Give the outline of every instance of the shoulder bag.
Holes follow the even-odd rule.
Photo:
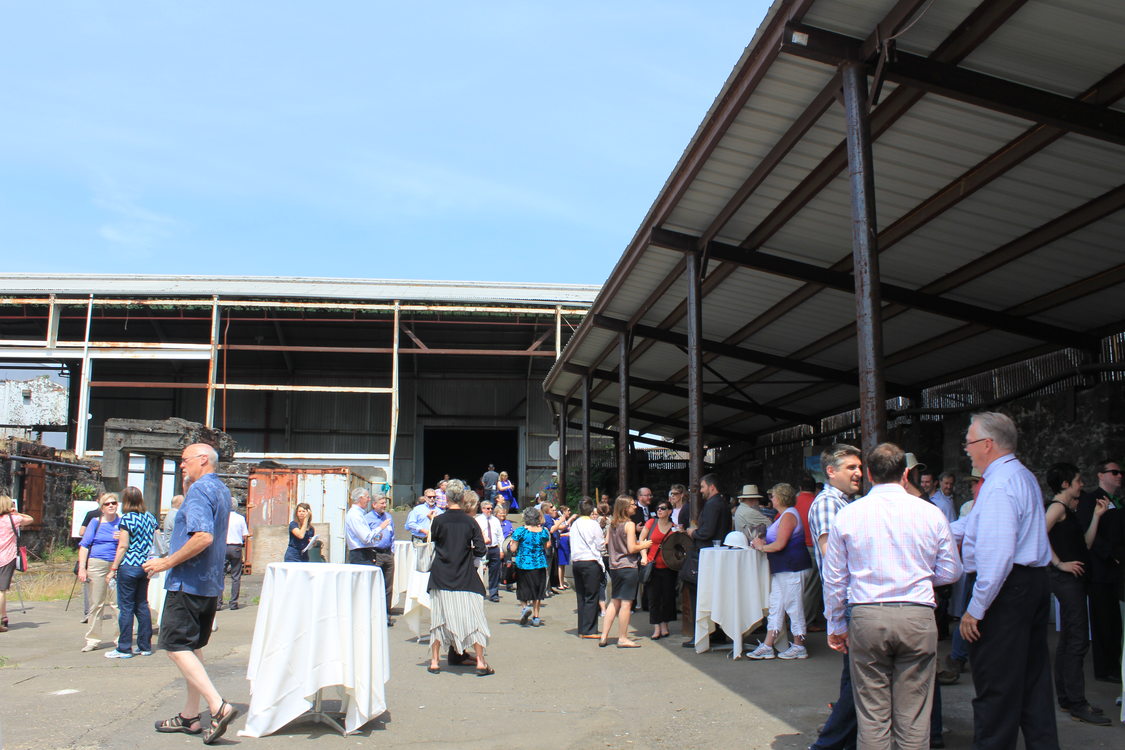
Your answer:
[[[19,545],[20,537],[20,532],[9,512],[9,521],[11,525],[16,542],[17,550],[15,559],[16,563],[15,570],[21,572],[26,572],[28,568],[28,555],[26,547]]]

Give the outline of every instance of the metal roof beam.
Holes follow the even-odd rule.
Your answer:
[[[1074,345],[1088,337],[1081,332],[1047,324],[900,286],[882,282],[880,286],[882,298],[888,302],[972,323],[978,323],[996,329],[1066,346]],[[771,274],[811,283],[853,294],[856,283],[852,274],[757,251],[712,241],[709,245],[708,255],[713,258]],[[692,236],[660,229],[652,232],[653,244],[672,249],[683,249],[696,246],[699,239]]]
[[[803,420],[807,417],[797,412],[769,407],[752,401],[732,398],[721,395],[711,395],[704,391],[701,395],[705,401],[723,407],[750,412],[785,420]],[[685,398],[689,395],[688,389],[668,382],[650,380],[631,375],[627,378],[629,386]],[[612,371],[600,369],[587,370],[581,366],[564,363],[563,370],[572,374],[587,375],[596,380],[611,382],[617,382],[618,374]]]
[[[672,419],[665,416],[631,410],[630,415],[634,419],[645,422],[651,425],[661,425],[679,428],[685,431],[689,428],[685,420]],[[710,429],[705,427],[705,432],[732,440],[738,441],[748,439],[747,435],[723,429]],[[593,402],[590,406],[590,410],[616,415],[619,410],[615,407]],[[558,403],[564,400],[562,396],[549,392],[545,394],[548,400]]]
[[[726,343],[706,339],[702,341],[702,349],[710,354],[780,369],[852,386],[857,386],[856,372],[827,367]],[[632,327],[634,336],[682,347],[687,345],[687,335],[678,332],[658,327],[639,324]],[[627,321],[603,315],[595,315],[590,318],[592,325],[609,330],[620,331],[627,325]],[[898,395],[908,395],[911,390],[897,383],[887,383],[888,391]]]
[[[635,441],[656,445],[667,448],[683,451],[688,450],[686,445],[657,437],[646,435],[633,436]],[[613,437],[617,435],[617,431],[601,427],[590,425],[588,428],[589,432],[609,437]],[[583,424],[572,420],[568,420],[567,425],[570,429],[579,430],[583,430]]]
[[[956,65],[895,50],[882,67],[883,76],[898,84],[1116,144],[1125,145],[1125,113],[1105,109],[1064,96],[963,68]],[[863,40],[801,24],[790,24],[781,51],[795,56],[833,65],[859,61],[873,66],[874,60],[863,57],[866,51]]]

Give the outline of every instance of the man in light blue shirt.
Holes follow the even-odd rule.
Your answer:
[[[956,540],[961,541],[964,570],[977,573],[972,595],[959,629],[968,644],[974,684],[974,748],[1015,748],[1021,729],[1027,750],[1058,749],[1047,641],[1050,595],[1047,567],[1052,559],[1047,536],[1042,492],[1034,475],[1016,458],[1017,432],[1014,422],[1005,415],[993,412],[974,413],[963,445],[975,468],[983,472],[983,484],[971,513],[950,526]]]
[[[345,516],[345,527],[346,543],[348,551],[348,564],[369,564],[373,561],[376,530],[371,526],[368,511],[371,499],[369,491],[363,488],[355,488],[351,494],[351,504]]]
[[[393,517],[387,510],[387,498],[381,490],[374,490],[371,499],[371,507],[367,514],[368,523],[373,532],[373,554],[372,563],[383,571],[388,626],[393,626],[394,621],[389,615],[392,604],[392,590],[394,571],[394,563],[393,548],[395,532]]]
[[[423,496],[423,502],[414,507],[408,514],[405,524],[407,530],[410,534],[413,542],[417,545],[425,543],[432,519],[443,512],[437,505],[437,491],[432,489],[426,489]]]
[[[955,501],[952,494],[955,483],[955,475],[951,472],[943,472],[940,476],[938,489],[930,495],[930,502],[940,509],[950,525],[957,520],[957,514],[955,510]]]

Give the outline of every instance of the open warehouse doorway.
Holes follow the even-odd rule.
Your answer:
[[[491,462],[498,471],[508,471],[511,479],[518,487],[523,478],[518,476],[519,446],[518,428],[437,428],[426,426],[423,435],[423,486],[434,487],[444,474],[467,481],[475,491],[477,482]]]

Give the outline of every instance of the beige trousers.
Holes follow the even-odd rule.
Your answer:
[[[926,750],[929,746],[930,717],[936,666],[937,634],[933,609],[927,606],[854,605],[852,611],[848,634],[849,655],[858,726],[857,746],[866,750]]]
[[[106,579],[111,563],[102,559],[89,558],[87,566],[88,588],[91,607],[89,615],[89,626],[85,636],[87,645],[97,645],[101,642],[102,620],[104,614],[110,614],[113,620],[113,640],[115,644],[119,634],[119,621],[116,594],[116,586],[110,587]]]

